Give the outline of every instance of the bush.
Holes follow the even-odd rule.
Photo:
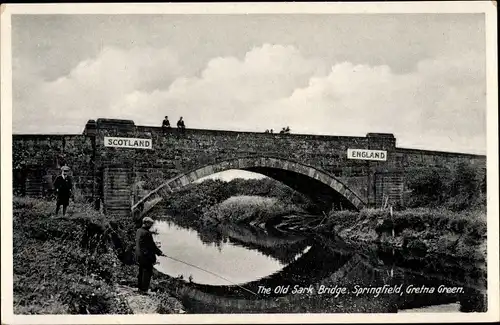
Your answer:
[[[427,169],[416,169],[408,171],[407,180],[407,185],[411,193],[408,204],[409,207],[421,207],[419,206],[435,207],[441,205],[446,199],[446,186],[449,176],[445,170],[433,168]]]
[[[153,171],[144,174],[141,178],[142,187],[143,189],[151,191],[155,189],[161,185],[166,181],[166,179],[163,172],[155,169],[151,170]]]
[[[486,203],[484,176],[482,170],[468,163],[461,162],[455,165],[450,169],[436,168],[420,168],[409,170],[406,175],[406,183],[410,193],[406,201],[407,207],[446,207],[454,211],[460,211],[473,208],[475,209],[484,207]]]
[[[480,200],[481,192],[481,177],[478,171],[468,164],[460,163],[455,168],[453,172],[453,176],[448,189],[448,205],[453,211],[458,211],[466,209],[478,204]]]

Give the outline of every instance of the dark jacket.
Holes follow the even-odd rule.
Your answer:
[[[157,247],[153,239],[152,235],[150,231],[142,227],[137,230],[136,235],[136,255],[138,263],[144,265],[154,264],[156,261],[156,255],[162,255],[162,251]]]
[[[170,128],[170,126],[171,128],[170,123],[168,119],[164,119],[162,125],[163,128]]]
[[[54,188],[56,189],[58,197],[64,198],[68,198],[71,196],[72,188],[72,181],[70,177],[66,175],[66,178],[64,178],[60,175],[58,176],[57,176],[55,181],[54,184]]]

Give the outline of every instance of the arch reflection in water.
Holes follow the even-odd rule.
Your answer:
[[[207,240],[202,241],[200,234],[196,231],[182,228],[172,223],[164,221],[157,221],[153,229],[155,239],[160,245],[165,254],[172,257],[214,273],[235,283],[242,284],[261,278],[279,271],[287,265],[280,257],[276,258],[252,248],[246,247],[238,240],[225,240],[221,243],[207,243]],[[191,276],[193,283],[216,285],[231,285],[227,281],[211,274],[180,262],[175,261],[166,257],[158,257],[158,264],[154,267],[160,272],[175,277],[182,275],[186,280]],[[302,249],[293,255],[293,261],[309,249],[305,243],[299,248]]]
[[[364,297],[360,297],[353,303],[347,304],[345,297],[339,298],[327,295],[305,294],[293,294],[293,287],[298,286],[306,287],[312,286],[317,290],[319,286],[324,285],[330,287],[337,284],[348,285],[355,277],[360,284],[366,281],[374,283],[373,277],[368,276],[367,267],[359,256],[343,250],[333,250],[317,241],[308,251],[281,270],[264,278],[243,284],[245,288],[258,292],[259,286],[271,288],[284,287],[289,287],[288,292],[273,292],[256,296],[249,295],[235,286],[219,286],[195,284],[191,283],[183,285],[180,290],[185,298],[184,303],[192,312],[207,313],[229,313],[237,312],[241,313],[266,312],[270,313],[289,312],[354,312],[357,305],[364,305],[372,311],[387,311],[394,303],[391,298],[387,299],[381,299],[371,302]]]
[[[181,259],[206,268],[232,280],[238,280],[238,284],[251,291],[258,292],[259,286],[274,288],[278,286],[290,286],[290,291],[253,295],[239,287],[226,282],[216,277],[211,279],[205,274],[199,274],[200,280],[194,276],[194,282],[176,281],[176,290],[188,311],[195,313],[245,313],[264,312],[268,313],[299,312],[341,313],[362,312],[395,312],[404,309],[460,302],[460,311],[484,311],[483,294],[466,287],[463,295],[446,295],[384,294],[375,298],[372,294],[360,295],[349,294],[338,296],[314,294],[310,295],[290,294],[294,285],[306,287],[313,285],[317,293],[319,286],[352,288],[356,285],[362,287],[400,286],[404,288],[410,285],[414,286],[463,285],[450,278],[421,273],[398,265],[398,259],[380,258],[373,250],[363,251],[354,250],[334,234],[325,235],[315,234],[311,237],[289,236],[272,234],[259,228],[236,225],[224,225],[197,231],[185,230],[169,223],[158,223],[166,227],[158,229],[165,235],[162,240],[166,254],[173,252]],[[180,273],[176,270],[166,274],[176,276]],[[185,274],[193,274],[193,269],[188,267]],[[167,265],[175,266],[173,262],[167,261]],[[161,272],[161,264],[157,267]],[[230,254],[224,255],[227,250]]]

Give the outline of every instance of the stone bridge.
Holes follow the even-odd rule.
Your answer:
[[[229,169],[240,169],[259,173],[274,178],[308,196],[326,211],[332,208],[357,210],[366,207],[378,207],[387,203],[404,205],[405,173],[410,168],[422,168],[437,167],[446,170],[458,162],[466,162],[476,165],[485,170],[487,157],[478,155],[398,148],[393,134],[370,133],[363,137],[286,134],[189,129],[182,133],[174,129],[163,132],[160,127],[140,126],[129,120],[98,119],[87,122],[83,134],[65,135],[13,135],[13,186],[15,195],[39,196],[50,195],[52,191],[52,182],[60,166],[66,164],[71,167],[78,195],[101,206],[106,213],[128,215],[132,212],[140,213],[176,190],[203,177]],[[147,149],[123,147],[123,142],[114,142],[122,147],[109,146],[109,139],[105,142],[106,137],[149,139],[151,147]],[[349,159],[348,149],[383,151],[384,160]]]

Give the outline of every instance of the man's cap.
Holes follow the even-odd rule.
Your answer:
[[[71,169],[67,166],[63,166],[62,165],[61,170],[65,171],[69,171]]]
[[[154,223],[154,220],[153,219],[149,217],[146,217],[142,219],[142,222],[145,223]]]

